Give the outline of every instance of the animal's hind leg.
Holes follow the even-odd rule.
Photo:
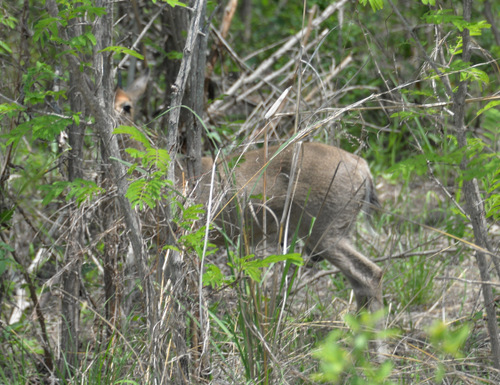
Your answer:
[[[347,238],[337,238],[333,240],[326,239],[321,242],[324,250],[327,250],[321,255],[338,268],[347,278],[351,284],[355,294],[358,310],[365,309],[372,311],[376,311],[383,308],[382,295],[382,270],[373,262],[355,249]]]

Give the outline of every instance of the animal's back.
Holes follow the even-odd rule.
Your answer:
[[[292,162],[294,151],[292,146],[283,151],[272,160],[266,169],[266,204],[278,217],[282,215],[286,197],[289,192],[292,197],[292,215],[301,219],[301,226],[308,232],[312,217],[316,218],[317,226],[324,223],[329,225],[331,231],[337,228],[343,229],[350,226],[355,220],[367,195],[367,189],[372,188],[373,184],[371,175],[368,165],[364,159],[338,148],[319,143],[305,143],[300,147],[296,163]],[[257,196],[254,202],[262,201],[264,190],[264,177],[259,172],[266,162],[263,149],[244,153],[244,160],[235,170],[237,189],[240,190],[244,186],[243,190],[246,197]],[[277,151],[278,147],[269,147],[267,161]],[[294,180],[289,191],[290,178],[294,174]],[[249,182],[253,176],[254,180]]]

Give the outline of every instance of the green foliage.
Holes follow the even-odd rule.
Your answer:
[[[157,176],[161,176],[161,173],[166,173],[170,162],[170,157],[167,151],[163,149],[159,149],[152,146],[144,133],[137,128],[132,126],[120,126],[112,132],[115,134],[121,134],[128,135],[133,141],[138,142],[144,149],[133,148],[135,147],[127,148],[124,150],[134,158],[140,161],[140,168],[138,170],[145,175],[149,172],[159,172]],[[130,173],[136,170],[136,166],[130,170]]]
[[[469,22],[465,21],[461,15],[457,15],[455,10],[451,9],[440,9],[436,10],[432,10],[426,13],[422,18],[428,23],[439,25],[448,23],[454,25],[461,33],[466,27],[472,36],[480,36],[482,32],[482,29],[487,29],[491,28],[491,25],[482,20],[478,22]]]
[[[27,319],[22,319],[21,321],[11,325],[6,324],[2,326],[0,334],[0,342],[3,346],[2,357],[0,361],[0,379],[3,379],[2,382],[7,384],[23,384],[29,376],[36,378],[37,376],[36,366],[38,357],[43,354],[43,349],[38,341],[28,333],[31,322]]]
[[[5,114],[9,116],[11,116],[15,113],[22,111],[26,110],[25,109],[24,107],[15,103],[2,103],[4,104],[0,104],[0,115],[4,115]]]
[[[367,353],[370,341],[377,341],[382,342],[395,337],[399,334],[394,330],[387,330],[380,332],[376,332],[377,321],[382,314],[374,314],[365,313],[357,317],[349,315],[345,317],[345,321],[348,326],[348,330],[337,330],[329,334],[313,354],[320,362],[320,370],[312,376],[312,380],[333,384],[342,383],[372,385],[379,384],[393,384],[390,378],[395,376],[393,363],[389,360],[379,364],[370,359]],[[439,320],[427,329],[427,334],[435,351],[426,353],[430,356],[436,358],[436,364],[433,368],[436,383],[441,383],[447,371],[445,364],[450,356],[454,358],[463,358],[461,350],[471,331],[467,324],[453,329]]]
[[[168,152],[163,149],[158,149],[152,146],[147,138],[138,128],[131,126],[120,126],[112,132],[116,135],[120,134],[130,136],[132,142],[138,142],[143,149],[131,148],[127,148],[126,152],[140,162],[129,166],[129,174],[139,170],[141,174],[140,178],[133,180],[130,184],[125,195],[134,208],[138,206],[141,211],[147,206],[152,210],[163,199],[168,197],[167,188],[172,186],[172,182],[164,178],[169,167],[170,159]]]
[[[487,73],[477,68],[467,67],[460,71],[460,81],[467,81],[476,82],[482,92],[483,85],[489,85],[489,77]],[[459,61],[454,62],[458,63]]]
[[[102,194],[106,191],[103,188],[98,186],[95,182],[81,179],[78,178],[73,181],[57,181],[49,185],[44,185],[40,186],[40,190],[45,192],[45,196],[42,202],[43,205],[47,205],[52,202],[65,191],[67,191],[66,200],[69,201],[74,198],[78,206],[85,202],[91,202],[95,196]]]
[[[433,109],[429,109],[424,111],[422,110],[405,110],[393,113],[390,117],[393,118],[398,118],[401,120],[409,119],[414,118],[425,118],[429,114],[433,114],[437,112],[437,110]]]
[[[168,151],[153,147],[144,133],[134,126],[120,126],[112,132],[116,135],[125,135],[130,137],[131,141],[139,144],[143,149],[127,148],[126,152],[139,163],[130,164],[129,173],[131,174],[137,170],[141,176],[131,182],[125,195],[130,202],[132,207],[138,207],[141,211],[147,207],[153,210],[158,204],[170,199],[177,209],[174,213],[173,222],[183,231],[177,241],[178,246],[170,245],[164,246],[164,250],[174,250],[179,252],[183,251],[189,253],[194,252],[199,258],[213,254],[216,250],[213,244],[208,243],[205,248],[206,226],[200,226],[193,229],[194,224],[201,219],[205,212],[202,204],[185,206],[176,196],[170,193],[173,183],[165,178],[170,162]],[[218,286],[227,280],[216,266],[209,265],[207,271],[203,276],[203,283],[207,285]]]
[[[446,324],[441,321],[436,321],[427,331],[433,346],[440,352],[445,355],[450,355],[455,358],[460,358],[464,356],[461,350],[469,336],[470,330],[469,326],[465,324],[459,327],[452,329]]]
[[[499,157],[497,153],[483,152],[486,144],[482,139],[471,138],[467,142],[467,147],[458,148],[456,137],[449,135],[451,147],[445,154],[438,154],[432,146],[425,147],[425,152],[408,159],[400,162],[387,170],[387,173],[392,173],[394,177],[399,177],[405,180],[410,180],[413,173],[420,175],[424,175],[428,170],[428,166],[443,168],[447,168],[456,172],[460,169],[460,165],[464,158],[469,160],[467,169],[461,171],[455,178],[460,186],[462,180],[470,180],[474,178],[484,181],[487,197],[494,206],[498,198],[495,192],[499,177],[498,172]]]
[[[137,205],[141,211],[147,206],[151,209],[154,209],[160,200],[165,197],[164,191],[165,187],[172,184],[168,181],[163,179],[163,174],[159,173],[153,173],[150,178],[143,178],[132,181],[129,186],[125,195],[134,209]]]
[[[2,209],[0,212],[0,227],[8,227],[9,225],[9,223],[12,219],[14,213],[14,209],[10,208],[11,209],[6,208],[2,208]]]
[[[130,136],[131,139],[139,143],[146,148],[151,148],[151,146],[148,139],[144,133],[136,127],[132,126],[128,126],[120,125],[120,126],[114,129],[113,132],[114,135],[122,134]]]
[[[374,13],[375,12],[379,10],[382,10],[383,8],[384,3],[383,0],[359,0],[360,3],[364,6],[366,6],[368,2],[369,3]]]
[[[7,29],[14,30],[18,21],[19,20],[11,15],[4,13],[0,19],[0,25],[4,25],[3,29]],[[12,54],[12,49],[8,43],[7,42],[0,39],[0,54]]]
[[[14,251],[14,249],[9,245],[3,242],[0,242],[0,277],[7,270],[9,262],[10,263],[11,263],[11,259],[9,255],[10,253]],[[1,226],[2,222],[0,222]]]
[[[34,140],[39,139],[51,141],[59,134],[66,129],[67,126],[72,123],[72,120],[50,115],[44,116],[42,115],[20,124],[10,132],[8,136],[7,145],[14,144],[15,147],[22,138],[30,134],[32,135],[31,139]]]
[[[277,255],[273,255],[263,258],[257,258],[252,254],[241,258],[235,255],[232,261],[227,264],[237,271],[249,276],[253,280],[257,282],[261,282],[263,269],[269,267],[271,264],[283,261],[289,261],[298,266],[303,265],[303,260],[300,254],[296,253],[289,253],[291,254]]]
[[[487,85],[490,83],[488,74],[486,72],[474,67],[471,67],[470,63],[466,63],[458,59],[451,63],[448,67],[444,69],[440,69],[440,73],[436,74],[434,71],[430,71],[430,75],[427,79],[433,80],[437,80],[441,78],[445,74],[454,74],[456,73],[460,75],[459,81],[463,81],[467,80],[471,81],[475,81],[481,90],[483,85]],[[461,42],[459,42],[455,48],[454,54],[458,54],[461,49]]]
[[[53,96],[57,101],[62,95],[64,98],[65,92],[63,91],[55,92],[51,90],[47,90],[46,88],[40,89],[36,88],[38,84],[46,84],[54,79],[58,77],[52,68],[52,67],[44,63],[37,61],[33,67],[29,68],[27,72],[23,76],[23,80],[25,96],[25,102],[35,104],[43,102],[46,96]]]
[[[268,268],[273,264],[280,262],[287,262],[299,266],[303,265],[303,260],[299,253],[292,253],[281,255],[272,255],[265,257],[256,257],[252,254],[244,257],[240,257],[233,253],[231,258],[232,262],[228,262],[228,266],[233,269],[234,276],[228,277],[224,276],[218,266],[211,264],[207,265],[207,271],[203,277],[204,284],[214,287],[219,287],[223,284],[229,284],[233,282],[235,276],[242,277],[240,276],[248,277],[256,283],[261,283],[263,274],[266,268]],[[202,232],[199,236],[198,242],[190,242],[194,245],[200,245],[204,235],[205,228],[203,227],[195,233],[188,234],[192,238],[196,233]]]
[[[425,305],[436,299],[437,295],[434,278],[442,274],[447,264],[442,262],[436,255],[434,258],[427,258],[419,256],[415,256],[403,260],[393,264],[391,271],[386,275],[388,283],[386,290],[392,292],[397,303],[402,307],[413,306],[411,307]]]
[[[205,249],[206,227],[202,226],[194,227],[195,223],[201,219],[205,213],[202,205],[195,205],[185,206],[180,202],[174,198],[174,203],[178,208],[173,219],[174,223],[180,228],[184,230],[181,235],[177,240],[177,244],[183,247],[185,252],[190,253],[194,252],[201,259],[205,251],[205,257],[212,254],[217,250],[214,245],[208,242]],[[181,251],[177,246],[168,245],[163,248],[166,249],[170,249],[178,251]]]
[[[177,225],[185,230],[191,230],[196,221],[198,221],[204,217],[205,211],[202,204],[195,204],[187,206],[182,205],[177,199],[174,202],[182,213],[182,220],[178,220],[176,216],[175,219]]]
[[[481,110],[481,122],[482,120],[480,136],[479,137],[483,139],[485,143],[485,149],[489,152],[498,154],[500,150],[500,128],[498,122],[500,119],[500,110],[495,108],[490,108],[495,106],[488,103],[486,107]]]
[[[436,321],[428,328],[427,333],[433,346],[437,352],[436,356],[445,358],[446,359],[450,356],[454,358],[462,358],[464,357],[462,349],[469,335],[470,331],[469,325],[465,324],[452,330],[448,325],[441,321]],[[446,368],[443,362],[439,360],[435,373],[435,379],[436,383],[441,383],[443,380],[446,373]]]
[[[172,7],[178,6],[182,7],[186,7],[188,6],[184,3],[178,0],[160,0],[164,2],[165,2]],[[156,4],[157,0],[152,0],[154,4],[155,2]]]
[[[500,167],[496,173],[492,175],[491,179],[487,177],[484,182],[486,188],[485,209],[487,217],[492,219],[495,221],[500,221]]]
[[[121,46],[110,46],[101,50],[100,52],[113,52],[116,54],[124,54],[132,56],[140,60],[144,60],[144,56],[139,53],[131,49]]]
[[[183,53],[178,51],[171,51],[167,53],[166,56],[169,60],[173,60],[173,61],[182,59],[183,55]]]
[[[221,270],[217,265],[213,264],[207,264],[205,273],[203,275],[203,282],[202,280],[204,286],[209,286],[213,288],[218,288],[223,285],[231,283],[232,281],[224,276]]]
[[[90,25],[86,26],[88,30],[81,35],[72,38],[68,40],[59,35],[59,26],[67,27],[70,21],[76,18],[84,16],[90,20],[103,16],[105,13],[105,9],[101,7],[94,7],[91,0],[84,0],[77,3],[62,0],[57,2],[59,3],[59,12],[57,17],[47,17],[40,18],[34,26],[33,41],[39,43],[43,49],[48,42],[59,44],[64,44],[69,47],[72,54],[89,52],[92,46],[96,45],[96,39],[90,30]]]
[[[236,288],[237,308],[233,313],[221,318],[211,311],[210,315],[218,329],[213,331],[216,336],[217,346],[221,346],[221,351],[227,342],[234,344],[244,370],[244,375],[247,381],[254,383],[258,381],[265,383],[279,383],[282,374],[271,368],[269,361],[270,358],[262,344],[272,345],[276,344],[279,338],[279,344],[294,346],[298,342],[293,338],[289,341],[282,333],[283,324],[279,320],[286,319],[287,313],[284,307],[293,285],[297,270],[291,271],[291,265],[301,266],[303,261],[300,255],[291,251],[287,254],[264,256],[257,258],[252,254],[248,255],[239,254],[228,249],[228,265],[231,270],[230,276],[224,276],[218,266],[212,264],[207,266],[207,270],[203,277],[204,283],[219,288],[225,285]],[[271,275],[276,278],[271,284],[269,279]],[[243,234],[240,240],[235,243],[243,242]]]
[[[483,20],[477,22],[465,21],[461,15],[457,15],[454,9],[439,9],[437,10],[431,10],[422,17],[426,22],[442,26],[446,24],[452,25],[461,33],[464,29],[468,29],[471,36],[482,36],[482,30],[491,28],[490,24]],[[467,69],[462,71],[456,66],[461,66],[461,62],[459,59],[455,59],[450,65],[449,71],[454,72],[459,72],[462,80],[469,78],[485,80],[487,76],[485,72],[472,67],[468,64],[466,65]],[[463,44],[461,36],[457,36],[457,42],[455,46],[451,48],[451,55],[458,55],[462,53],[462,48]]]
[[[349,384],[363,385],[394,384],[389,378],[394,367],[393,363],[388,360],[379,365],[367,356],[370,341],[377,341],[381,343],[390,337],[395,337],[398,333],[394,330],[377,331],[377,324],[383,316],[383,312],[372,314],[364,312],[358,316],[346,315],[345,320],[349,330],[336,330],[330,333],[326,339],[313,354],[320,362],[320,371],[311,376],[313,380],[328,383],[338,383],[342,380],[347,380]]]
[[[476,114],[478,116],[491,109],[500,105],[500,101],[490,101],[486,106],[479,110]]]

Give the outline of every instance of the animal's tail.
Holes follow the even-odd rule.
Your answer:
[[[366,179],[366,184],[364,204],[363,205],[362,210],[365,215],[371,223],[372,217],[372,212],[376,209],[382,207],[376,193],[376,191],[373,180],[371,177]]]

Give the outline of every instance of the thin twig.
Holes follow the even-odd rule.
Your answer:
[[[148,23],[143,29],[131,47],[131,50],[135,50],[140,42],[147,32],[149,30],[156,19],[161,13],[167,5],[169,3],[164,3],[160,8],[156,14],[152,17]],[[116,67],[118,69],[122,68],[123,64],[127,61],[130,55],[126,54]]]

